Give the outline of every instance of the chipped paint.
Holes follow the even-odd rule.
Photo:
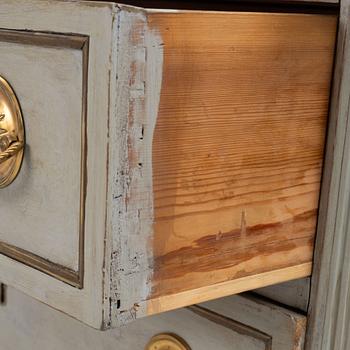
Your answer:
[[[162,78],[163,49],[160,36],[156,31],[148,29],[146,12],[130,7],[123,6],[118,13],[118,24],[116,28],[116,64],[115,105],[113,106],[116,116],[110,120],[110,172],[109,198],[110,204],[109,219],[112,243],[110,278],[110,315],[111,325],[120,325],[141,316],[145,311],[138,306],[138,302],[146,300],[150,292],[150,285],[153,269],[152,239],[153,235],[153,196],[152,173],[152,142],[158,111]]]

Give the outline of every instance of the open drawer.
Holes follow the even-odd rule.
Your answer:
[[[328,104],[337,21],[334,15],[280,13],[147,10],[119,5],[112,2],[77,1],[3,0],[0,13],[0,74],[11,86],[1,85],[5,92],[14,91],[20,106],[25,131],[23,164],[0,191],[0,280],[92,326],[106,328],[140,317],[276,283],[310,275],[327,119]],[[0,128],[8,133],[7,113],[12,100],[3,93]],[[15,161],[11,157],[0,164],[0,178]]]

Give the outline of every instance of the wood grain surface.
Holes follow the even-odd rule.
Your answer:
[[[239,13],[198,13],[194,12],[164,13],[155,11],[149,14],[149,27],[160,33],[164,44],[163,78],[159,111],[153,142],[154,233],[153,241],[154,267],[152,299],[222,282],[312,262],[312,258],[322,165],[336,26],[336,17],[320,15]]]

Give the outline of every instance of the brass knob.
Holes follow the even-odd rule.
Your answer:
[[[13,90],[8,82],[4,78],[0,76],[0,189],[5,187],[11,184],[19,173],[23,159],[25,140],[23,118],[18,100]]]
[[[147,345],[145,349],[146,350],[191,350],[191,349],[187,343],[181,338],[176,335],[172,334],[160,334],[155,336],[154,336]]]

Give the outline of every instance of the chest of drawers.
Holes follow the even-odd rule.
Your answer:
[[[280,282],[310,275],[315,233],[337,22],[337,15],[325,14],[150,10],[121,5],[111,2],[77,1],[3,0],[0,11],[0,74],[10,85],[17,97],[23,117],[25,132],[24,159],[16,179],[0,190],[0,280],[96,328],[107,328],[141,317]],[[7,169],[10,159],[2,163],[0,169]]]

